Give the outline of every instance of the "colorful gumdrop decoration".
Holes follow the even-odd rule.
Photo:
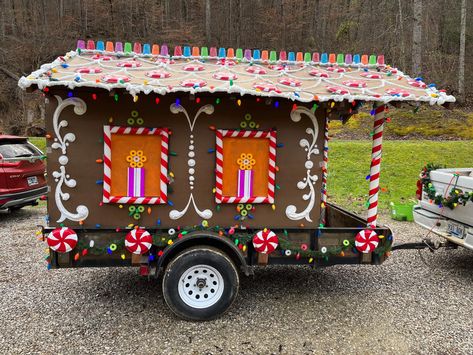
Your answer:
[[[362,253],[369,253],[374,251],[378,245],[379,243],[379,238],[378,236],[374,231],[370,230],[362,230],[356,235],[355,240],[355,246],[358,251]]]
[[[125,246],[128,251],[134,254],[141,255],[147,253],[150,249],[152,245],[152,237],[149,232],[143,229],[133,229],[126,235],[125,240]]]
[[[54,251],[62,253],[67,253],[74,249],[78,241],[78,237],[76,233],[72,229],[65,227],[61,227],[63,228],[58,228],[49,233],[47,237],[47,243],[50,248]]]
[[[265,228],[265,229],[258,232],[256,234],[253,238],[253,244],[254,248],[258,253],[269,254],[275,250],[278,246],[279,241],[277,235],[272,231]]]

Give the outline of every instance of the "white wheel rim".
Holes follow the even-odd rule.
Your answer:
[[[178,288],[179,295],[182,301],[187,305],[193,308],[201,309],[210,307],[219,301],[224,291],[224,282],[220,272],[211,266],[200,264],[187,269],[182,275],[179,281]]]

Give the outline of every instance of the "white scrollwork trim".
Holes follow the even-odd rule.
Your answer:
[[[305,165],[306,171],[306,175],[302,180],[297,183],[297,188],[301,190],[309,188],[308,192],[302,196],[303,200],[309,202],[305,209],[301,212],[297,212],[297,207],[293,205],[288,205],[286,208],[286,216],[292,220],[298,220],[305,219],[309,222],[312,222],[310,214],[315,204],[316,195],[314,186],[318,179],[316,174],[312,175],[311,170],[313,167],[313,163],[311,159],[312,155],[318,155],[319,151],[317,147],[318,125],[316,116],[311,110],[305,107],[298,107],[297,109],[292,111],[290,115],[293,122],[298,122],[302,119],[302,115],[305,115],[310,118],[313,128],[307,128],[306,133],[311,136],[312,142],[304,138],[299,141],[299,145],[306,151],[306,160]]]
[[[195,157],[193,137],[192,133],[198,117],[203,113],[210,115],[214,113],[214,106],[209,104],[201,107],[191,121],[191,119],[186,109],[180,104],[172,103],[169,110],[174,114],[183,113],[187,119],[191,133],[190,137],[189,152],[188,156],[192,158],[188,160],[189,171],[189,183],[191,191],[189,197],[188,202],[184,209],[180,211],[176,209],[170,211],[169,216],[171,219],[176,220],[180,218],[186,214],[189,207],[192,204],[196,213],[203,219],[210,219],[213,215],[213,213],[209,208],[202,211],[198,208],[193,195],[192,192],[195,182],[195,175],[196,161]]]
[[[58,102],[58,105],[53,115],[53,124],[55,135],[55,142],[50,146],[54,149],[60,149],[62,153],[58,160],[60,165],[59,170],[52,173],[53,176],[57,184],[55,190],[55,203],[61,214],[61,215],[57,222],[60,223],[67,219],[74,221],[81,221],[88,217],[89,211],[87,207],[83,205],[77,206],[76,213],[68,211],[62,202],[69,200],[70,194],[62,191],[63,184],[70,188],[74,188],[77,184],[76,180],[70,178],[70,177],[66,172],[66,165],[68,164],[69,160],[67,156],[67,148],[69,144],[75,141],[76,137],[73,133],[66,133],[63,137],[61,134],[61,129],[68,126],[68,122],[65,120],[59,120],[59,116],[66,107],[73,105],[74,107],[74,113],[78,115],[83,115],[87,109],[87,105],[82,99],[74,97],[63,100],[58,96],[54,96]]]

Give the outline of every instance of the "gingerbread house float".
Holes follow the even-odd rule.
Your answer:
[[[19,81],[20,88],[44,92],[47,111],[47,167],[49,186],[47,226],[41,231],[50,248],[48,264],[52,268],[100,266],[138,266],[142,275],[163,275],[164,298],[173,311],[184,318],[205,319],[216,317],[229,307],[237,294],[239,273],[250,275],[253,265],[278,264],[307,264],[315,267],[337,264],[381,264],[388,255],[393,241],[391,229],[377,224],[377,210],[383,130],[388,104],[408,102],[444,105],[455,100],[444,92],[385,64],[383,56],[306,53],[176,46],[172,52],[165,46],[95,41],[78,41],[77,48]],[[329,151],[328,132],[330,120],[347,120],[364,104],[372,104],[373,140],[367,220],[326,202]]]

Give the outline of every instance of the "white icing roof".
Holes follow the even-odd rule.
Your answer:
[[[384,64],[384,56],[361,56],[308,53],[291,53],[280,52],[278,60],[275,52],[225,49],[221,48],[218,52],[215,48],[184,47],[184,52],[178,45],[174,51],[175,56],[170,56],[166,46],[150,46],[145,44],[141,51],[141,44],[136,43],[131,51],[131,44],[125,43],[125,52],[121,43],[105,43],[89,41],[86,50],[84,41],[78,41],[78,50],[72,51],[50,63],[42,65],[40,69],[20,79],[19,86],[24,89],[35,85],[40,89],[59,85],[72,89],[79,87],[99,88],[110,90],[119,88],[124,89],[132,95],[155,93],[163,95],[175,92],[188,92],[194,94],[206,92],[287,98],[298,102],[355,100],[388,102],[397,101],[426,102],[440,105],[450,102],[455,102],[455,98],[432,85],[425,84],[421,78],[411,78],[399,70]]]

